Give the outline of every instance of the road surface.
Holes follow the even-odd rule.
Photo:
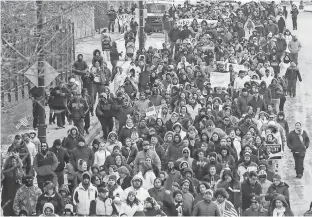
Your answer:
[[[303,129],[307,131],[309,137],[312,141],[312,97],[311,98],[312,87],[311,83],[312,79],[312,75],[311,71],[312,65],[312,56],[311,52],[312,48],[311,32],[312,22],[312,13],[306,12],[300,12],[298,19],[298,28],[297,32],[292,30],[291,18],[289,17],[287,21],[287,26],[293,34],[298,36],[298,40],[302,43],[302,48],[299,54],[299,68],[303,81],[297,83],[297,94],[296,98],[289,98],[288,96],[285,106],[285,112],[289,124],[290,130],[293,130],[296,122],[300,121],[303,125]],[[295,215],[301,215],[310,208],[308,207],[312,201],[312,147],[308,147],[304,163],[305,165],[305,171],[302,179],[296,179],[296,174],[294,168],[294,162],[292,154],[288,148],[286,147],[285,156],[279,166],[279,170],[284,180],[289,186],[291,207]]]

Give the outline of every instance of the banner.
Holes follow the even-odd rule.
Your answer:
[[[194,19],[192,18],[188,19],[181,19],[177,21],[177,25],[180,26],[180,25],[182,26],[186,25],[190,26]],[[218,21],[216,20],[212,20],[200,19],[196,19],[199,25],[200,23],[200,26],[202,22],[205,21],[207,22],[208,26],[210,25],[214,27],[216,26]]]
[[[232,65],[233,67],[234,72],[239,72],[241,70],[246,70],[245,66],[243,65],[228,63],[227,64],[226,69],[229,70],[229,65]]]
[[[131,14],[118,14],[117,16],[119,24],[121,25],[119,26],[129,26],[132,18],[135,17]]]
[[[270,154],[269,155],[269,159],[281,159],[283,155],[282,149],[282,145],[280,144],[266,144],[267,150],[268,150]]]
[[[220,87],[224,88],[223,87],[227,88],[230,83],[230,73],[228,72],[224,73],[218,72],[211,72],[210,75],[210,81],[212,88],[216,87]]]

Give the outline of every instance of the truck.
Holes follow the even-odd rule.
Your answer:
[[[179,4],[183,4],[184,2],[185,1],[177,0],[147,0],[145,6],[145,7],[147,11],[147,16],[145,19],[145,31],[147,34],[151,34],[155,32],[162,32],[163,30],[163,26],[162,21],[164,13],[170,9],[173,5],[177,6]]]

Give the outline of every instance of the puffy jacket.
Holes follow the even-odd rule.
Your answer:
[[[36,205],[39,197],[42,193],[41,189],[38,187],[37,186],[27,187],[24,184],[17,192],[15,196],[13,205],[13,209],[17,217],[19,215],[20,211],[25,210],[29,215],[36,212]]]
[[[73,127],[68,131],[70,132],[73,130],[71,129],[76,129],[77,134],[75,135],[77,136],[72,136],[74,135],[70,133],[68,136],[63,139],[62,144],[65,149],[67,149],[67,150],[69,153],[70,154],[73,149],[78,145],[78,142],[81,137],[79,134],[77,127],[73,126],[75,127]]]
[[[256,181],[255,186],[252,187],[249,181],[249,179],[247,179],[247,180],[243,182],[241,186],[242,192],[242,209],[245,210],[250,207],[251,203],[251,200],[254,195],[258,196],[262,193],[262,189],[261,185],[257,182]]]
[[[245,98],[245,96],[241,96],[237,98],[237,103],[238,109],[241,115],[247,112],[247,107],[250,100],[251,102],[252,96],[250,95],[246,96]]]
[[[82,159],[87,162],[88,168],[93,165],[94,161],[94,153],[91,148],[87,146],[87,144],[84,145],[86,146],[78,146],[74,149],[73,150],[71,154],[71,164],[76,168],[74,169],[78,170],[78,168],[77,164],[79,159]]]
[[[90,208],[90,204],[92,200],[96,200],[94,199],[98,196],[98,192],[96,188],[96,187],[91,184],[90,183],[88,187],[86,190],[83,186],[81,182],[75,189],[73,195],[73,203],[76,207],[77,211],[76,211],[78,215],[83,215],[88,216],[89,214]],[[89,173],[87,172],[83,173],[86,174],[88,174],[91,181],[91,177]]]
[[[289,204],[289,185],[284,182],[282,182],[277,186],[273,184],[269,187],[267,192],[266,193],[265,199],[268,201],[273,201],[273,200],[276,196],[278,194],[284,195],[285,198],[288,204]]]

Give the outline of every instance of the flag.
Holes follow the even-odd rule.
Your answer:
[[[237,211],[236,210],[232,203],[229,201],[224,201],[226,202],[226,206],[223,212],[223,217],[238,217]]]
[[[29,124],[29,123],[26,117],[25,117],[21,119],[20,119],[16,125],[15,126],[15,127],[17,130],[20,129],[21,126],[28,126]]]
[[[223,215],[225,217],[237,217],[238,215],[234,207],[230,207],[232,208],[229,210],[224,210]]]

